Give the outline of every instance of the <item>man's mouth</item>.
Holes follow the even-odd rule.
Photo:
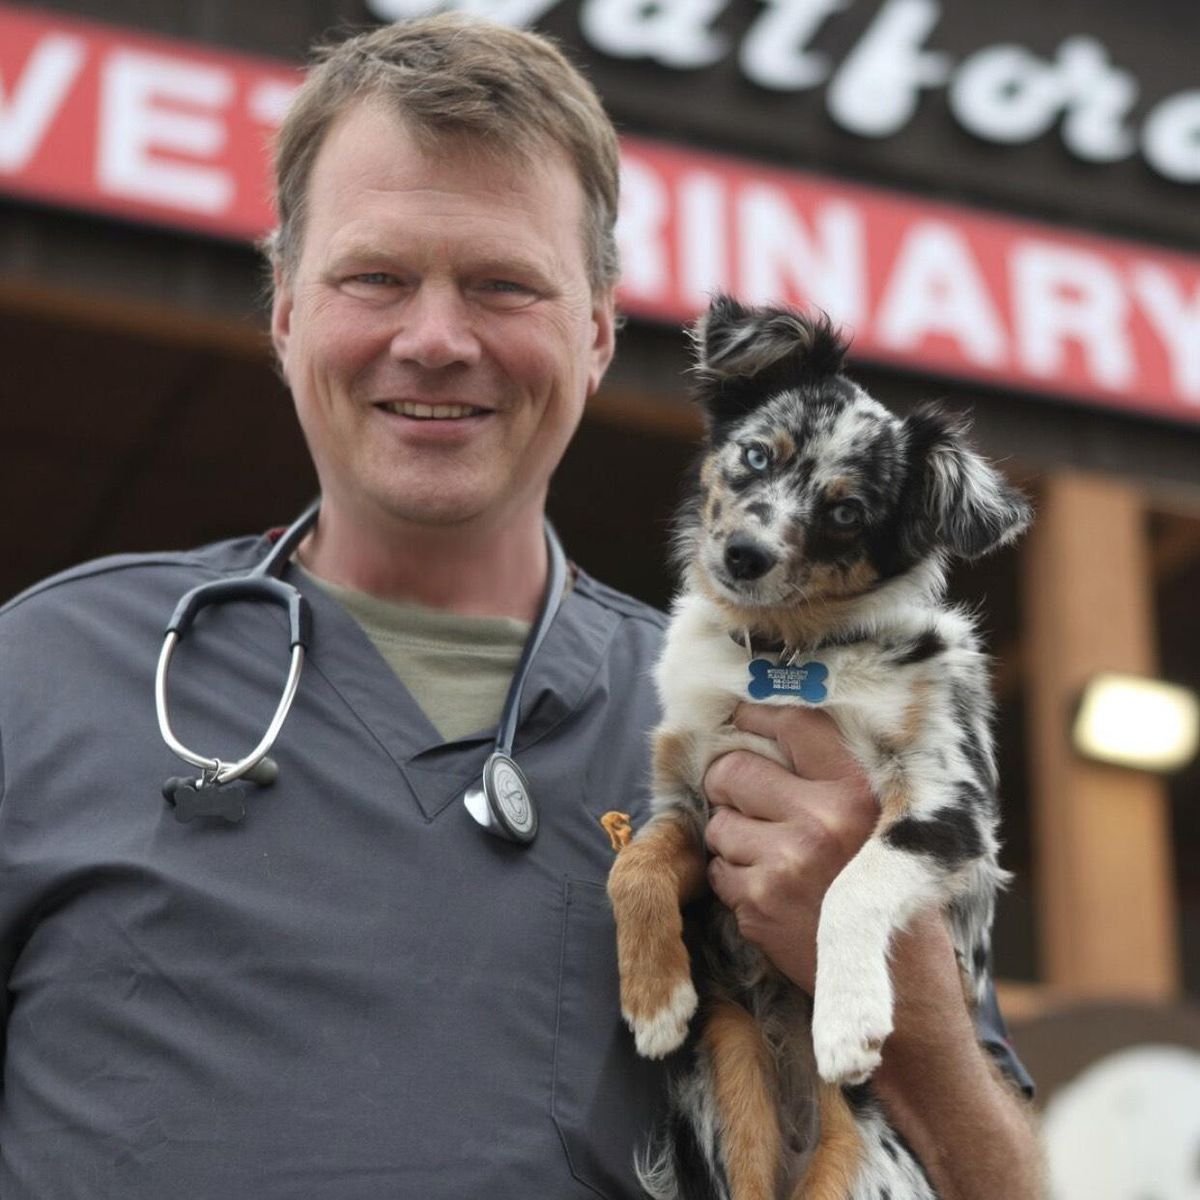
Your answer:
[[[378,402],[375,407],[390,414],[420,420],[456,420],[486,414],[489,410],[475,406],[459,404],[430,404],[414,402]]]

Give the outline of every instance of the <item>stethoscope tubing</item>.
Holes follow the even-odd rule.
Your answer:
[[[311,617],[306,599],[299,591],[279,578],[296,547],[314,524],[321,504],[318,498],[284,532],[261,563],[245,576],[202,584],[182,596],[167,626],[155,673],[155,705],[160,734],[168,747],[182,760],[201,770],[207,783],[221,785],[253,772],[267,755],[277,739],[295,699],[305,659],[306,646],[311,637]],[[183,744],[171,728],[167,698],[167,677],[174,650],[202,608],[238,599],[256,599],[278,604],[288,610],[291,653],[289,668],[279,703],[263,737],[247,755],[233,762],[199,754]]]
[[[286,530],[260,564],[244,576],[201,584],[181,597],[166,629],[155,673],[155,704],[160,733],[167,746],[182,760],[202,771],[198,785],[213,788],[256,773],[258,783],[272,782],[277,769],[267,756],[279,735],[295,699],[311,633],[311,616],[307,601],[298,589],[280,579],[293,552],[318,518],[319,496]],[[240,599],[266,600],[289,610],[291,658],[282,694],[266,731],[251,752],[233,762],[199,754],[183,744],[171,728],[167,697],[168,670],[175,650],[201,608]],[[479,785],[467,791],[463,802],[476,821],[500,837],[528,845],[536,835],[538,822],[527,780],[512,757],[524,687],[533,661],[552,624],[562,601],[568,567],[563,549],[548,519],[544,524],[548,563],[547,583],[538,615],[524,646],[505,699],[496,739]],[[181,781],[167,780],[163,791],[170,796]]]

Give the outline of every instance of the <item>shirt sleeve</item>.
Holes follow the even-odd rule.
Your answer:
[[[989,975],[986,993],[975,1014],[976,1029],[980,1042],[988,1051],[1006,1076],[1023,1092],[1027,1099],[1033,1099],[1036,1091],[1034,1081],[1012,1046],[1008,1030],[1000,1010],[993,982]]]

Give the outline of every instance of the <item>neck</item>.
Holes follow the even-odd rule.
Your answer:
[[[431,526],[396,520],[382,527],[354,520],[337,508],[323,502],[317,524],[298,549],[299,560],[308,571],[330,582],[388,600],[413,602],[460,615],[512,617],[529,622],[535,619],[545,590],[548,566],[540,505],[506,522]]]
[[[933,554],[901,575],[890,579],[868,592],[852,596],[819,598],[779,607],[737,605],[718,592],[699,568],[690,573],[688,587],[703,594],[722,615],[723,624],[740,640],[747,630],[753,640],[768,643],[780,642],[793,648],[811,645],[826,638],[853,630],[871,631],[887,626],[915,608],[923,608],[939,600],[945,588],[945,565],[942,555]]]

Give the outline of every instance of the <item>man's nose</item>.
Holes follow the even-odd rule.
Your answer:
[[[442,284],[422,283],[401,307],[398,325],[391,342],[390,351],[395,359],[427,369],[437,369],[460,364],[469,365],[478,360],[480,349],[468,304],[455,287]]]

